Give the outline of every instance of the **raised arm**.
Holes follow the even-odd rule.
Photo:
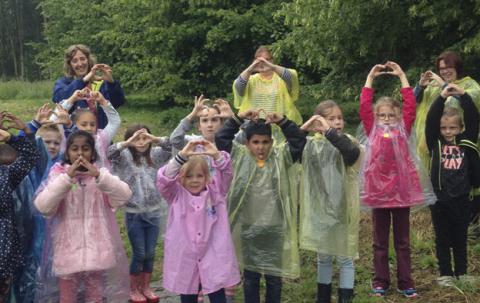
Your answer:
[[[104,132],[108,141],[111,142],[116,134],[121,124],[121,120],[119,114],[109,101],[105,99],[101,93],[97,92],[92,92],[92,95],[94,95],[95,100],[99,103],[106,115],[108,122],[105,128],[104,127]]]
[[[440,121],[443,114],[445,99],[441,94],[432,104],[427,114],[425,125],[425,135],[427,147],[429,152],[435,147],[436,143],[440,136]]]
[[[68,99],[77,90],[81,90],[86,87],[86,83],[81,79],[77,79],[67,78],[64,77],[57,80],[54,85],[52,100],[53,102],[58,103],[65,99]]]
[[[338,149],[342,156],[346,166],[352,166],[356,162],[360,155],[360,150],[359,146],[350,140],[347,135],[343,134],[339,134],[334,128],[330,128],[325,134],[325,136],[330,142],[334,146]]]
[[[301,130],[293,121],[289,120],[284,116],[276,113],[268,113],[267,116],[267,123],[274,123],[279,125],[286,139],[293,162],[300,161],[306,142],[306,137],[307,133]]]

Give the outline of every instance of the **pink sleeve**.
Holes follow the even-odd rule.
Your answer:
[[[167,169],[168,163],[162,167],[158,170],[156,183],[158,192],[164,197],[168,204],[173,203],[176,195],[181,189],[181,185],[177,182],[177,176],[173,178],[169,178],[165,173],[166,169]]]
[[[105,168],[101,168],[99,176],[97,182],[98,189],[108,195],[109,199],[108,198],[109,203],[112,208],[117,208],[125,205],[132,196],[132,192],[127,183],[121,181],[118,177],[113,175]]]
[[[360,98],[360,108],[359,115],[364,127],[365,133],[368,137],[373,127],[374,119],[374,115],[372,107],[372,102],[374,94],[374,89],[365,87],[363,87],[362,90]]]
[[[51,216],[55,214],[62,200],[64,200],[71,189],[73,184],[70,179],[66,173],[63,173],[56,176],[49,176],[49,180],[47,184],[43,190],[38,194],[34,201],[34,205],[40,213],[46,216]],[[57,174],[56,172],[53,174]]]
[[[410,135],[411,129],[416,117],[416,101],[413,93],[413,89],[410,87],[406,87],[408,88],[402,88],[401,91],[402,96],[403,100],[403,119],[406,131],[408,135]]]
[[[231,161],[230,154],[224,151],[221,151],[222,159],[220,159],[220,162],[214,160],[212,165],[215,169],[215,174],[212,180],[212,185],[215,190],[222,196],[226,196],[229,190],[231,182],[233,177],[233,173]]]

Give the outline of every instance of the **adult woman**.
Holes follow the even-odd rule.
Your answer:
[[[90,50],[86,45],[79,44],[69,46],[65,52],[64,67],[65,77],[60,78],[55,82],[52,99],[55,103],[59,103],[63,100],[68,98],[77,90],[82,90],[86,88],[93,91],[100,91],[105,98],[116,108],[125,103],[125,98],[124,93],[118,81],[114,80],[111,67],[105,64],[96,64],[95,59]],[[97,113],[98,121],[98,128],[103,129],[107,123],[107,119],[105,114],[102,109],[90,100],[88,90],[85,90],[85,99],[76,101],[71,111],[78,107],[87,108]]]
[[[234,105],[241,112],[251,109],[262,109],[267,113],[274,112],[284,114],[291,120],[298,124],[301,124],[302,118],[294,103],[297,101],[299,93],[298,73],[293,69],[288,69],[284,67],[273,64],[272,54],[266,46],[260,46],[255,53],[255,59],[251,65],[240,74],[233,84],[234,100]]]
[[[417,142],[417,151],[425,167],[428,168],[429,159],[428,150],[425,139],[425,123],[427,114],[430,107],[433,102],[440,94],[443,88],[449,83],[453,83],[464,89],[466,93],[470,96],[480,110],[480,85],[473,79],[463,74],[463,67],[461,59],[455,52],[447,51],[436,58],[436,68],[438,75],[431,71],[427,71],[422,74],[419,82],[415,88],[414,92],[417,103],[417,113],[415,126],[415,130]],[[458,100],[453,97],[449,97],[446,102],[452,106],[458,106]]]

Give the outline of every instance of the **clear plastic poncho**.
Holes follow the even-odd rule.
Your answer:
[[[152,161],[152,166],[149,166],[144,157],[140,161],[140,165],[137,165],[133,160],[132,154],[128,148],[120,148],[117,143],[109,147],[108,152],[108,158],[112,165],[112,173],[118,176],[123,181],[127,183],[132,191],[132,196],[124,208],[125,212],[135,216],[143,221],[160,228],[160,234],[164,235],[168,212],[167,204],[157,191],[156,184],[157,170],[169,160],[171,153],[158,146],[152,146],[150,153]]]
[[[314,251],[323,254],[348,257],[354,258],[358,256],[358,242],[360,211],[358,180],[361,156],[353,166],[345,166],[341,153],[322,134],[316,134],[311,137],[307,137],[307,142],[302,157],[303,172],[302,177],[300,195],[300,248]],[[349,137],[351,141],[356,142],[355,138]]]
[[[431,105],[440,94],[442,89],[438,86],[430,85],[424,90],[421,103],[417,105],[417,111],[415,125],[414,127],[417,140],[417,145],[416,150],[425,168],[429,170],[429,164],[430,160],[429,153],[426,143],[425,136],[425,129],[426,117]],[[465,77],[453,82],[465,90],[467,94],[471,97],[476,106],[480,111],[480,86],[476,81],[469,77]],[[459,101],[453,97],[448,97],[445,105],[450,105],[457,106],[461,109],[459,106]]]
[[[360,197],[362,205],[368,208],[396,208],[435,204],[436,198],[429,177],[415,152],[415,148],[409,144],[409,139],[404,126],[403,122],[393,125],[380,125],[375,123],[369,137],[366,149],[365,159],[362,165],[361,174],[361,184]]]
[[[128,263],[120,233],[115,217],[114,209],[110,205],[112,198],[104,192],[95,191],[99,183],[87,175],[75,177],[68,193],[52,216],[45,219],[45,238],[37,278],[34,302],[42,303],[61,302],[59,289],[62,288],[68,299],[77,302],[113,302],[124,303],[129,297],[129,276]],[[35,202],[44,191],[53,193],[58,191],[58,184],[66,181],[60,176],[66,172],[66,167],[57,163],[51,169],[47,181],[43,182],[36,195]],[[121,188],[116,195],[123,195],[125,189]],[[66,211],[67,207],[71,210],[76,208],[78,212]],[[102,201],[92,201],[103,197]],[[55,183],[55,190],[50,186]]]
[[[234,176],[228,197],[228,208],[232,233],[235,244],[239,264],[242,268],[252,271],[277,276],[291,278],[298,278],[300,273],[297,228],[297,202],[291,190],[291,182],[288,172],[292,165],[291,155],[287,145],[273,146],[269,155],[264,163],[257,163],[255,158],[246,147],[234,142],[232,153]]]

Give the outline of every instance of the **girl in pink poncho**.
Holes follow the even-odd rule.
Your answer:
[[[206,140],[190,141],[176,157],[171,159],[168,164],[160,169],[157,176],[157,188],[170,206],[165,237],[163,286],[166,290],[181,294],[181,303],[197,302],[197,295],[200,288],[208,295],[211,303],[224,303],[226,300],[224,288],[240,283],[240,276],[229,226],[226,204],[226,197],[232,178],[232,170],[229,153],[219,152],[213,144]],[[198,144],[203,146],[202,154],[213,158],[212,164],[216,171],[215,175],[210,179],[208,164],[205,159],[194,151]]]
[[[361,175],[362,183],[360,197],[363,205],[373,209],[372,213],[373,229],[374,267],[375,273],[372,294],[376,296],[384,296],[386,291],[390,286],[390,280],[388,256],[389,233],[391,221],[393,221],[394,241],[397,260],[397,271],[398,289],[405,297],[416,297],[417,295],[411,275],[410,245],[409,238],[409,221],[410,207],[424,202],[426,197],[423,192],[417,167],[409,150],[408,140],[415,117],[415,99],[405,74],[398,64],[388,61],[385,65],[375,65],[368,75],[365,86],[362,90],[360,102],[360,115],[368,140],[366,154]],[[388,97],[381,97],[376,103],[373,112],[372,108],[373,92],[372,85],[374,78],[382,74],[389,74],[398,76],[402,84],[401,92],[403,99],[403,120],[401,119],[402,113],[399,103]]]
[[[110,174],[106,168],[98,168],[93,164],[97,158],[92,135],[84,131],[77,131],[68,138],[66,151],[62,164],[58,163],[51,168],[46,186],[38,194],[34,202],[35,207],[44,215],[51,218],[47,226],[48,239],[44,245],[44,256],[42,261],[41,276],[35,302],[49,302],[55,299],[55,287],[57,283],[60,291],[60,302],[104,302],[124,302],[129,298],[128,285],[128,266],[126,256],[112,209],[120,207],[128,201],[132,193],[128,185],[117,177]],[[84,298],[78,298],[81,293]]]

